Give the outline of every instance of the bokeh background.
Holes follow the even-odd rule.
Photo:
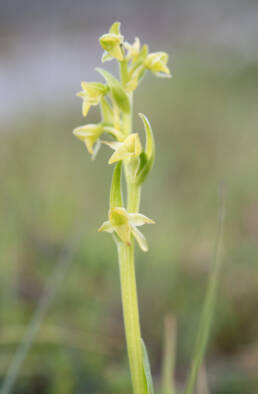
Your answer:
[[[156,220],[156,225],[143,229],[151,245],[149,253],[144,254],[137,250],[137,278],[143,335],[149,351],[155,382],[159,383],[163,336],[163,319],[170,312],[177,318],[177,355],[176,378],[179,389],[184,383],[190,362],[208,276],[212,262],[214,242],[217,230],[218,188],[223,182],[226,193],[227,210],[224,235],[224,262],[211,338],[205,362],[211,394],[254,394],[258,392],[258,177],[258,100],[258,3],[254,0],[158,0],[60,1],[0,0],[0,209],[1,213],[0,242],[1,257],[0,266],[1,307],[0,324],[0,378],[2,383],[26,327],[38,306],[46,283],[55,276],[56,264],[68,266],[55,277],[59,285],[34,343],[20,371],[13,393],[103,394],[130,393],[130,384],[123,329],[117,260],[115,248],[109,236],[95,231],[107,216],[109,187],[112,169],[106,164],[110,153],[105,146],[93,163],[83,145],[72,136],[72,129],[84,123],[81,113],[81,101],[74,95],[80,88],[80,80],[101,80],[93,68],[100,65],[101,50],[97,40],[116,19],[122,22],[122,32],[130,42],[137,36],[150,45],[151,50],[166,50],[170,55],[171,80],[163,80],[147,75],[135,94],[134,111],[146,113],[151,122],[156,136],[157,156],[153,172],[144,187],[141,211]],[[87,121],[96,122],[99,114],[95,108],[90,111]],[[142,130],[141,124],[135,115],[134,130]],[[114,63],[108,69],[116,71]]]

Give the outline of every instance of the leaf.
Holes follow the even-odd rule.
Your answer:
[[[128,96],[126,92],[119,81],[111,74],[107,71],[100,68],[96,68],[96,72],[97,70],[103,77],[106,81],[111,90],[111,93],[114,100],[116,104],[120,109],[122,111],[125,113],[130,113],[130,101]]]
[[[146,138],[146,142],[145,151],[148,158],[148,160],[152,160],[153,163],[155,156],[155,143],[153,134],[152,129],[150,123],[145,115],[141,113],[139,113],[139,117],[140,117],[144,125]]]
[[[123,203],[121,187],[121,177],[122,165],[122,161],[119,161],[115,167],[113,173],[110,194],[110,208],[117,207],[122,207]]]
[[[149,360],[147,351],[146,347],[142,338],[141,339],[142,347],[143,361],[144,375],[146,380],[147,394],[154,394],[152,378],[151,374],[151,370]]]
[[[153,134],[150,123],[149,122],[146,116],[140,113],[139,115],[144,124],[146,140],[145,151],[140,156],[140,164],[137,173],[137,183],[138,185],[142,184],[151,170],[153,166],[155,155],[155,143]]]
[[[148,171],[146,172],[148,165],[148,161],[147,156],[145,152],[141,152],[140,156],[139,157],[140,160],[136,176],[136,183],[140,185],[144,180],[147,175]]]

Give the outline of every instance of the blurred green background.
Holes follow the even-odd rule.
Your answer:
[[[144,229],[150,245],[150,253],[144,254],[137,249],[137,279],[143,336],[149,351],[155,383],[159,383],[163,336],[163,319],[170,312],[177,318],[177,355],[176,378],[179,389],[184,384],[189,366],[212,258],[217,225],[218,189],[221,184],[225,186],[227,210],[224,237],[224,262],[211,338],[206,358],[207,375],[211,394],[254,394],[258,392],[258,317],[258,154],[258,100],[257,26],[258,4],[254,1],[145,1],[35,1],[0,2],[0,180],[1,313],[0,318],[0,382],[4,379],[15,351],[43,293],[44,286],[52,275],[57,263],[68,258],[71,262],[21,370],[13,393],[104,394],[131,393],[123,327],[117,259],[115,248],[109,236],[95,232],[107,215],[109,188],[112,168],[106,164],[111,152],[104,146],[96,160],[92,162],[84,146],[72,136],[72,129],[86,122],[81,115],[81,101],[74,95],[80,88],[80,80],[100,80],[93,67],[100,65],[101,50],[97,40],[116,19],[122,21],[122,31],[130,43],[136,35],[153,50],[166,50],[169,54],[173,80],[162,80],[148,74],[136,92],[133,113],[143,112],[150,120],[156,137],[157,151],[155,167],[144,187],[141,212],[156,220],[156,225]],[[87,122],[96,122],[99,114],[95,108],[90,111]],[[142,133],[142,125],[135,114],[134,128]],[[107,68],[117,72],[111,63]],[[72,255],[66,255],[72,246]]]

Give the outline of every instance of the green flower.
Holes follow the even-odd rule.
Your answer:
[[[133,235],[138,243],[140,247],[143,251],[147,251],[148,247],[147,242],[144,236],[136,227],[146,224],[152,224],[156,222],[147,217],[141,214],[137,213],[128,213],[125,208],[121,207],[115,207],[110,209],[109,214],[109,220],[104,222],[98,231],[100,232],[103,231],[110,233],[115,232],[121,241],[130,246],[131,244],[131,235]]]
[[[102,57],[102,61],[104,62],[112,59],[115,58],[119,61],[125,60],[124,59],[123,47],[124,38],[120,33],[120,24],[119,22],[115,22],[111,27],[109,31],[109,33],[102,35],[99,40],[100,44],[105,51]]]
[[[105,85],[101,83],[95,82],[82,82],[81,85],[83,90],[81,92],[77,93],[77,96],[81,97],[83,100],[82,110],[83,116],[87,116],[87,114],[91,106],[97,105],[99,104],[102,97],[107,93],[109,88]]]
[[[108,164],[112,164],[118,161],[130,158],[138,158],[142,151],[142,148],[139,136],[137,133],[133,133],[135,134],[130,134],[123,142],[119,142],[115,141],[114,142],[104,141],[102,141],[116,151],[113,154],[110,158]]]
[[[165,52],[153,52],[155,53],[150,53],[147,57],[144,63],[146,68],[148,69],[158,76],[165,76],[170,77],[170,71],[168,67],[167,66],[168,58],[168,54]]]
[[[87,125],[81,126],[75,129],[74,128],[73,134],[79,139],[84,142],[89,153],[95,157],[98,150],[99,150],[100,146],[99,138],[104,131],[102,124],[89,124]]]

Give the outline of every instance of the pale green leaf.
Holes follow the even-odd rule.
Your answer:
[[[96,69],[103,77],[106,81],[108,85],[110,88],[113,99],[115,103],[120,109],[122,111],[125,113],[129,113],[130,111],[130,101],[128,96],[126,92],[119,81],[111,74],[107,71],[100,68],[96,68]]]
[[[140,113],[139,115],[144,124],[145,132],[146,139],[145,150],[144,154],[141,155],[139,168],[137,174],[137,182],[139,185],[144,182],[144,181],[151,170],[153,166],[155,155],[155,145],[154,138],[150,123],[149,122],[146,116]]]

